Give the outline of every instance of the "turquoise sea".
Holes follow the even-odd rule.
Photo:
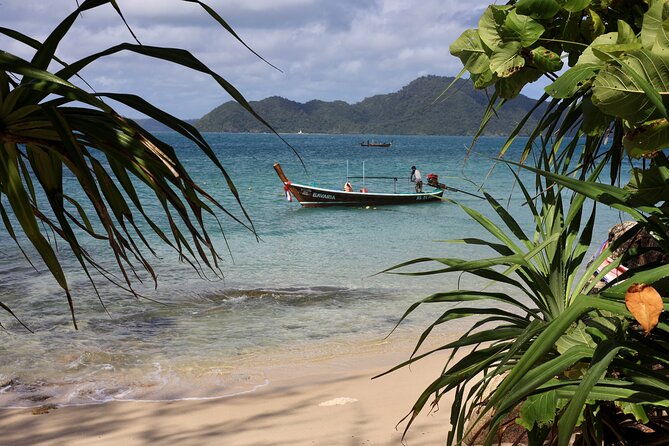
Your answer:
[[[29,333],[4,312],[0,316],[4,329],[0,333],[0,407],[27,407],[45,404],[90,404],[113,400],[159,400],[218,397],[248,391],[269,384],[261,369],[288,358],[296,362],[330,356],[384,340],[410,304],[430,294],[460,287],[474,289],[487,285],[469,276],[449,275],[415,277],[377,273],[393,265],[418,257],[452,257],[473,258],[489,255],[485,251],[443,241],[466,237],[488,237],[456,204],[440,203],[372,208],[302,208],[296,201],[288,202],[272,164],[279,162],[291,181],[341,189],[347,176],[366,176],[397,176],[398,191],[410,191],[409,168],[415,164],[424,174],[437,173],[441,183],[476,194],[479,185],[509,207],[514,217],[530,228],[528,209],[520,204],[518,188],[513,188],[513,176],[508,166],[492,164],[505,138],[482,138],[465,161],[471,137],[355,135],[283,135],[303,158],[306,171],[295,154],[273,134],[209,134],[205,135],[238,188],[243,203],[259,235],[258,241],[250,232],[221,214],[224,236],[212,224],[212,235],[222,256],[223,278],[202,279],[167,248],[154,242],[158,289],[148,280],[137,288],[147,299],[135,299],[100,279],[96,280],[106,311],[75,263],[63,255],[77,311],[79,331],[72,326],[64,294],[39,264],[35,272],[5,232],[0,232],[0,301],[10,306],[35,333]],[[177,134],[163,133],[158,136],[173,144],[183,162],[204,187],[236,215],[241,215],[221,176],[200,152]],[[419,331],[444,310],[435,306],[418,311],[403,324],[399,333],[417,338]],[[447,192],[448,197],[493,217],[486,202],[466,194]],[[598,214],[601,235],[621,216],[604,208]],[[392,191],[392,182],[367,179],[364,186],[372,191]],[[395,141],[391,148],[360,147],[361,140]],[[443,328],[454,333],[463,330],[462,321]],[[505,156],[515,160],[523,140]],[[159,205],[147,200],[148,212],[159,212]],[[87,249],[105,255],[96,244]],[[354,188],[362,187],[362,179],[354,179]]]

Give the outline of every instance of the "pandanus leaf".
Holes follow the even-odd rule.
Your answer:
[[[18,31],[0,27],[0,34],[34,49],[29,61],[0,50],[0,116],[4,124],[0,144],[0,195],[10,207],[6,209],[0,199],[0,215],[9,235],[18,243],[13,226],[20,227],[66,294],[74,320],[74,308],[65,275],[50,243],[41,232],[40,223],[67,243],[86,273],[88,264],[113,283],[134,294],[129,277],[137,273],[134,265],[138,262],[154,278],[154,273],[140,250],[140,242],[153,253],[143,226],[138,226],[135,214],[140,213],[159,238],[177,251],[181,259],[191,265],[201,276],[205,266],[217,273],[219,256],[208,233],[204,217],[220,210],[255,233],[251,219],[244,208],[234,185],[206,141],[194,127],[166,113],[139,97],[117,93],[92,93],[95,89],[78,76],[91,63],[120,52],[132,52],[141,56],[159,59],[207,74],[250,113],[274,131],[253,109],[239,91],[226,80],[184,49],[142,45],[130,28],[115,0],[84,0],[40,42]],[[154,118],[189,139],[218,167],[243,214],[243,219],[234,215],[192,179],[173,148],[146,131],[134,122],[119,115],[103,99],[117,100],[140,114]],[[69,64],[55,56],[59,46],[82,14],[99,7],[113,7],[138,44],[124,43],[113,46]],[[83,249],[83,238],[71,228],[72,223],[90,237],[107,241],[124,283],[120,283]],[[146,215],[135,188],[140,181],[155,192],[155,201],[162,207],[171,235]],[[233,38],[247,46],[228,24],[211,8],[200,0],[186,0],[198,6]],[[63,193],[63,177],[72,176],[86,196],[82,203]],[[76,76],[91,88],[83,89],[69,81]],[[46,193],[48,204],[38,203],[39,187]],[[109,165],[103,165],[101,159],[106,159]],[[53,65],[62,67],[51,71]]]

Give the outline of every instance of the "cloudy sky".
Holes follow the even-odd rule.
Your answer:
[[[461,67],[459,60],[448,53],[449,45],[467,28],[476,27],[478,19],[491,0],[212,0],[207,2],[231,25],[246,43],[281,71],[276,70],[253,55],[209,17],[197,4],[174,0],[118,0],[130,26],[143,44],[169,46],[187,49],[234,85],[251,101],[275,95],[304,103],[312,99],[339,100],[354,103],[372,95],[395,92],[419,76],[430,74],[452,76],[458,73]],[[210,78],[157,61],[130,54],[121,54],[97,62],[85,71],[84,78],[98,91],[116,91],[140,94],[154,103],[181,118],[197,118],[231,98]],[[71,62],[117,43],[132,41],[132,37],[111,7],[106,6],[80,16],[67,39],[63,41],[57,53],[63,60]],[[75,0],[0,0],[0,26],[16,29],[39,40],[77,6]],[[27,48],[0,35],[0,49],[25,57],[31,57]],[[540,86],[524,93],[537,98]]]

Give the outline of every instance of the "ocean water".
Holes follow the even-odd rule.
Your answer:
[[[396,176],[398,191],[410,191],[410,166],[416,165],[424,175],[437,172],[440,181],[454,188],[477,194],[479,186],[504,203],[521,223],[530,229],[530,215],[521,203],[509,168],[500,164],[490,171],[504,138],[483,138],[465,161],[470,138],[437,136],[283,135],[299,153],[306,167],[284,143],[271,134],[209,134],[205,135],[240,192],[242,202],[260,238],[220,213],[223,235],[212,222],[212,236],[222,256],[223,277],[199,278],[190,266],[179,263],[174,252],[155,242],[156,257],[150,258],[158,274],[158,288],[148,280],[136,287],[146,298],[136,299],[97,277],[100,300],[74,262],[63,254],[76,308],[79,331],[72,326],[65,295],[39,264],[34,270],[3,230],[0,234],[0,301],[8,305],[34,332],[28,333],[5,312],[0,312],[0,321],[5,329],[0,332],[0,407],[28,407],[46,404],[93,404],[113,400],[159,400],[219,397],[252,390],[269,383],[262,369],[282,361],[308,361],[383,342],[410,304],[433,293],[458,288],[479,289],[486,284],[464,275],[411,276],[379,273],[389,267],[418,257],[449,257],[476,258],[490,254],[482,250],[444,241],[466,237],[491,238],[456,205],[447,203],[361,208],[302,208],[296,201],[288,202],[272,164],[278,161],[291,181],[341,189],[347,175],[364,176]],[[173,145],[195,178],[236,216],[242,215],[223,178],[203,154],[178,135],[166,132],[158,135]],[[417,310],[401,327],[400,332],[413,337],[443,311],[443,307]],[[447,192],[448,197],[494,218],[485,201],[464,193]],[[597,224],[602,234],[621,216],[602,208]],[[367,178],[364,185],[372,191],[392,191],[392,182]],[[368,139],[395,141],[391,148],[360,147],[359,142]],[[145,194],[148,213],[154,214],[161,209]],[[455,333],[462,330],[464,322],[456,322],[442,329]],[[506,156],[513,160],[518,155],[522,139]],[[101,246],[91,243],[86,248],[104,256]],[[362,179],[354,179],[354,188],[362,187]]]

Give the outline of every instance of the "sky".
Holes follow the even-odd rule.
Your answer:
[[[449,54],[449,46],[466,28],[476,28],[479,17],[492,1],[470,0],[208,0],[207,4],[217,11],[247,44],[280,71],[259,59],[220,26],[198,4],[179,0],[117,0],[127,21],[142,44],[185,48],[233,85],[250,101],[277,95],[301,103],[316,99],[328,101],[342,100],[352,104],[375,95],[395,92],[422,75],[455,76],[462,67],[460,61]],[[129,52],[98,60],[83,72],[83,78],[99,92],[109,91],[139,94],[161,108],[183,119],[198,118],[232,98],[210,77]],[[79,16],[69,35],[61,43],[56,54],[65,61],[72,62],[118,43],[132,42],[133,38],[111,6],[107,5]],[[77,6],[75,0],[0,0],[0,26],[17,30],[40,41]],[[33,54],[27,47],[1,35],[0,49],[25,58]],[[537,85],[522,93],[537,98],[543,86]],[[117,110],[134,118],[141,116],[118,106]]]

